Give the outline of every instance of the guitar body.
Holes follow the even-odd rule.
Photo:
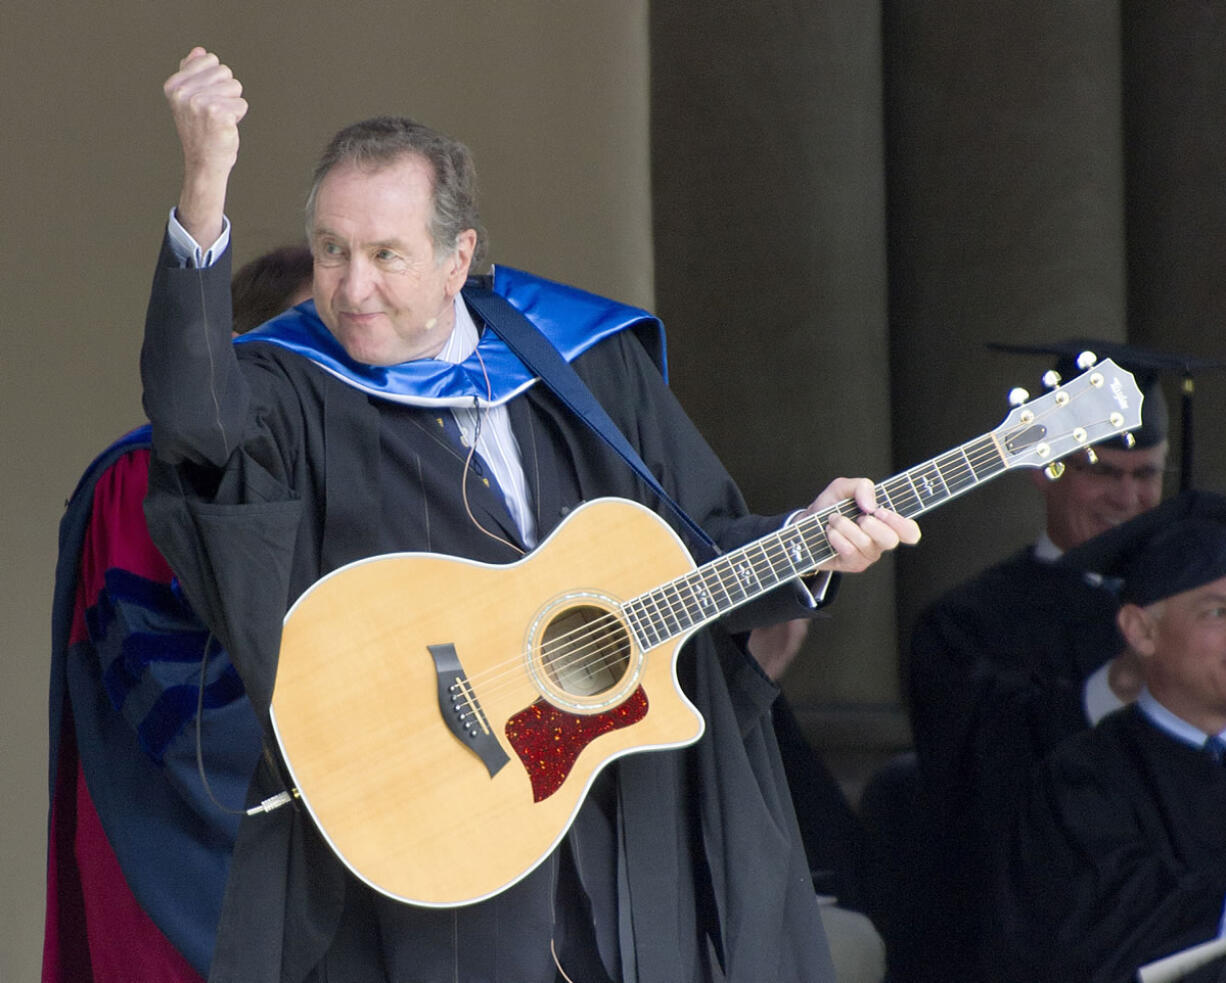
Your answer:
[[[568,828],[600,768],[632,751],[683,746],[701,737],[704,721],[678,686],[674,664],[683,635],[649,649],[638,642],[617,604],[695,568],[681,541],[658,516],[633,502],[604,498],[579,507],[532,554],[512,565],[495,566],[431,554],[389,554],[352,563],[319,580],[286,615],[272,706],[273,727],[303,802],[334,851],[358,877],[392,898],[423,906],[454,906],[482,900],[518,881],[549,855]]]

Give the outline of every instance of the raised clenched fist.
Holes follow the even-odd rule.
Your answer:
[[[216,55],[196,46],[181,62],[179,70],[166,81],[163,88],[174,118],[184,156],[184,183],[177,211],[179,221],[198,242],[207,247],[221,233],[226,188],[229,174],[237,159],[239,141],[238,124],[246,114],[248,106],[242,95],[242,85]]]

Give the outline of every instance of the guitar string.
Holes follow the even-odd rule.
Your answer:
[[[541,662],[552,677],[563,677],[578,669],[589,677],[629,660],[628,634],[622,631],[623,619],[609,611],[603,616],[587,622],[581,627],[559,636],[541,646]],[[655,617],[660,624],[666,626],[670,616],[677,625],[677,630],[664,629],[656,643],[645,646],[647,651],[701,621],[688,612],[680,616],[672,599],[667,596],[669,589],[685,578],[674,581],[622,605],[619,609],[629,622],[634,619],[624,613],[630,604],[653,595],[661,596]],[[493,699],[500,695],[503,683],[510,682],[513,688],[523,685],[522,660],[529,653],[521,652],[519,659],[492,668],[467,680],[475,693],[478,686],[481,692],[477,698]],[[803,524],[812,527],[811,533],[825,537],[819,520],[834,513],[836,506],[793,524],[788,530],[795,531]],[[827,555],[817,562],[817,566],[835,554],[827,542]],[[779,584],[795,575],[790,573],[774,581]],[[723,592],[731,604],[732,597],[726,585]],[[772,570],[772,580],[779,576]],[[847,505],[854,509],[854,503],[849,501]]]
[[[982,468],[985,463],[994,459],[999,467],[988,477],[996,475],[1000,466],[1000,452],[988,434],[963,446],[883,482],[878,488],[889,497],[899,497],[899,490],[911,485],[911,493],[921,508],[908,514],[918,514],[934,501],[933,493],[929,490],[926,498],[915,485],[913,476],[928,469],[935,469],[944,487],[940,501],[966,489],[951,490],[951,486],[956,487],[970,474]],[[547,657],[561,673],[580,664],[587,672],[594,672],[625,659],[625,635],[620,632],[620,620],[611,612],[603,618],[591,621],[569,634],[585,633],[596,642],[582,645],[564,635],[552,641]],[[695,579],[704,579],[699,572],[708,568],[701,568],[621,605],[624,612],[635,602],[655,597],[656,617],[664,627],[662,642],[697,623],[685,598],[669,596],[671,591],[675,596],[683,585],[692,591]],[[757,548],[763,559],[750,559],[749,563],[754,579],[760,581],[762,569],[769,571],[768,585],[772,587],[798,574],[779,542],[764,546],[764,539],[739,551],[738,566],[743,569],[752,549]],[[837,511],[853,519],[859,511],[853,500],[846,500],[812,516],[819,519],[828,517]],[[950,467],[947,459],[965,457],[968,466]],[[571,658],[569,663],[561,663],[553,653],[560,649]],[[817,561],[817,566],[834,555],[828,544],[824,550],[828,554]],[[781,557],[785,565],[785,571],[781,576],[774,567]],[[679,626],[677,630],[669,630],[667,622],[670,615]],[[681,615],[677,614],[674,600],[681,604]],[[603,664],[593,660],[593,654],[604,659]],[[816,565],[808,562],[800,572]],[[781,533],[785,534],[796,529],[794,525]],[[483,678],[490,678],[487,671]],[[1035,416],[1040,419],[1046,413]],[[981,480],[976,473],[975,481]]]
[[[591,675],[627,660],[627,635],[621,631],[622,620],[613,612],[602,616],[542,645],[542,661],[556,675],[564,675],[578,667]],[[642,606],[655,595],[656,620],[665,626],[666,637],[673,637],[702,620],[690,603],[679,596],[682,586],[688,586],[692,594],[694,581],[707,581],[702,571],[713,571],[713,566],[694,571],[622,605],[621,610],[630,622],[635,619],[625,611],[637,601]],[[763,571],[769,571],[769,586],[775,586],[829,559],[835,552],[827,541],[817,552],[809,548],[810,555],[817,557],[798,571],[781,546],[773,543],[770,549],[761,548],[761,543],[745,548],[751,550],[758,545],[761,557],[750,561],[755,581],[764,581]],[[797,535],[826,537],[820,521],[839,511],[851,518],[859,512],[853,500],[846,500],[791,526],[777,534],[794,541]],[[502,674],[492,667],[469,681],[488,697],[498,693],[497,682]],[[724,577],[718,581],[729,604],[733,602],[728,584],[737,579]],[[733,555],[713,565],[744,567]],[[522,673],[516,667],[508,672],[519,686],[522,682]],[[677,626],[676,631],[666,627],[670,618]],[[782,575],[777,570],[781,560],[786,567]]]
[[[576,637],[562,636],[543,647],[543,659],[561,675],[578,665],[590,675],[627,661],[626,635],[620,631],[620,620],[612,613],[603,618],[592,620],[569,634]],[[779,542],[772,542],[768,548],[764,540],[748,546],[738,559],[724,558],[724,565],[744,569],[748,557],[756,588],[762,585],[764,570],[769,572],[764,591],[828,560],[834,553],[828,542],[819,551],[820,559],[803,564],[799,571]],[[695,580],[705,580],[700,571],[692,571],[682,577],[623,605],[623,612],[636,602],[655,597],[656,619],[664,628],[662,641],[674,637],[703,619],[695,616],[695,610],[679,593],[684,586],[693,593]],[[885,481],[878,487],[889,495],[888,486],[893,485],[904,488],[913,482],[909,474],[936,465],[946,487],[946,493],[952,495],[948,487],[964,480],[967,470],[961,467],[953,471],[937,459],[907,473]],[[802,527],[799,531],[802,536],[818,533],[824,538],[820,521],[838,511],[852,519],[860,512],[853,500],[845,500],[813,516],[813,529],[806,534]],[[977,443],[973,442],[943,456],[947,458],[965,455],[972,468],[982,468],[986,462],[994,459],[999,466],[1000,455],[992,444],[990,451],[981,450],[974,455],[966,454],[967,447]],[[797,523],[770,539],[796,540]],[[923,507],[923,496],[913,487],[914,499]],[[725,578],[721,583],[726,598],[732,603]],[[585,633],[589,639],[583,644],[577,644],[575,639]],[[751,551],[757,548],[762,559],[751,558]],[[565,662],[553,653],[559,651],[570,660]],[[484,693],[491,693],[488,683],[482,682]],[[777,568],[781,559],[785,571],[781,575]],[[677,627],[673,630],[668,624],[670,617]],[[893,496],[898,497],[898,487]]]
[[[624,637],[617,633],[622,623],[618,613],[631,622],[636,619],[626,611],[638,602],[648,617],[665,623],[669,618],[686,628],[695,623],[691,608],[678,596],[682,583],[691,585],[697,580],[706,581],[705,573],[715,572],[723,587],[723,593],[729,604],[734,600],[728,586],[737,578],[718,575],[717,567],[736,563],[737,553],[731,555],[695,571],[622,604],[616,612],[609,612],[551,640],[542,647],[543,661],[562,673],[585,664],[590,671],[605,667],[591,659],[593,654],[602,655],[613,649],[615,658],[621,658],[620,647]],[[821,519],[834,513],[838,506],[833,507],[792,525],[785,532],[792,538],[797,534],[825,534],[819,529]],[[500,666],[496,665],[468,681],[474,684],[480,683],[487,694],[503,673],[499,673]],[[762,551],[762,557],[752,561],[756,577],[761,579],[763,570],[772,570],[772,578],[778,577],[774,571],[775,561],[769,553]],[[816,566],[834,554],[828,545],[821,551],[827,553],[804,567]],[[776,546],[773,555],[776,560],[787,555]],[[779,582],[795,575],[791,566]],[[518,681],[521,675],[515,668],[507,671]],[[569,662],[559,661],[558,653],[569,655]],[[854,503],[849,501],[845,505],[854,513]],[[653,606],[657,609],[654,617],[648,608]]]
[[[646,609],[648,601],[656,607],[659,639],[652,648],[703,621],[679,593],[687,587],[692,595],[699,580],[706,586],[706,573],[715,571],[730,605],[733,601],[727,586],[735,582],[715,570],[721,565],[747,571],[755,584],[744,600],[819,566],[836,554],[827,540],[817,553],[825,553],[815,562],[806,562],[799,571],[791,560],[786,543],[817,534],[826,539],[822,522],[837,512],[853,519],[861,512],[853,500],[847,499],[814,513],[780,531],[619,605],[617,612],[609,612],[542,645],[543,660],[557,676],[579,669],[594,674],[626,660],[627,633],[621,632],[622,618],[633,625],[635,618],[628,610],[636,603]],[[962,486],[969,476],[977,483],[985,479],[977,475],[989,462],[997,464],[987,477],[995,476],[1005,465],[1001,462],[1002,454],[992,435],[985,435],[882,482],[876,488],[893,508],[897,498],[912,497],[919,508],[904,514],[915,515],[967,489]],[[497,665],[468,680],[473,686],[480,684],[485,694],[495,693],[502,673]],[[914,479],[933,478],[932,471],[941,483],[936,494],[928,487],[922,494]],[[522,651],[517,659],[503,663],[517,681],[522,679],[518,666],[526,654]],[[1058,405],[1035,415],[1034,423],[1066,408]],[[812,519],[808,531],[798,527]],[[668,628],[669,618],[678,626],[675,630]],[[1080,398],[1081,393],[1073,393],[1069,401]],[[806,540],[810,555],[816,555]],[[965,463],[949,464],[961,458]],[[782,563],[783,574],[775,568]]]
[[[594,619],[565,635],[559,636],[543,647],[544,660],[562,672],[584,663],[589,671],[598,671],[609,664],[592,661],[593,653],[599,657],[612,650],[611,660],[622,660],[623,635],[615,633],[622,621],[611,613],[600,619]],[[751,555],[747,552],[740,558],[734,553],[707,567],[700,568],[622,605],[623,610],[638,601],[645,609],[649,600],[657,611],[655,617],[664,623],[670,618],[686,629],[696,623],[691,605],[679,595],[684,587],[693,595],[695,581],[706,581],[704,574],[719,566],[744,566],[743,558]],[[803,564],[799,571],[790,560],[786,548],[775,542],[764,548],[762,541],[747,548],[759,547],[760,558],[750,558],[754,580],[763,580],[763,571],[769,571],[773,586],[819,565],[835,554],[828,543],[817,553],[815,561]],[[819,533],[824,539],[824,531],[819,528],[821,521],[838,511],[852,519],[859,511],[853,500],[847,500],[806,518],[814,521],[795,524],[777,534],[793,541],[798,533],[803,536]],[[720,575],[719,582],[728,603],[734,602],[728,586],[738,578]],[[487,672],[471,682],[480,682],[487,693],[490,682],[498,679]],[[556,654],[560,649],[571,657],[569,663],[559,663]],[[1000,455],[979,453],[979,463]],[[594,643],[580,644],[583,635],[587,635]],[[883,483],[883,487],[892,480],[899,484],[907,479],[899,477]],[[777,568],[781,563],[785,565],[784,574],[779,574]]]

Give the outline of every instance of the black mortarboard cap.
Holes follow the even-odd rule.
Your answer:
[[[1213,493],[1193,490],[1183,492],[1134,518],[1089,540],[1064,554],[1060,562],[1118,581],[1118,591],[1121,602],[1144,606],[1226,577],[1226,497]]]
[[[1137,346],[1104,339],[1075,338],[1044,344],[989,343],[989,348],[1010,353],[1057,356],[1056,370],[1065,381],[1085,371],[1076,364],[1081,352],[1092,351],[1099,359],[1110,358],[1122,368],[1132,373],[1144,397],[1141,426],[1130,434],[1132,443],[1121,437],[1102,442],[1102,447],[1141,448],[1154,446],[1169,437],[1169,412],[1160,379],[1162,372],[1180,375],[1182,382],[1180,449],[1179,454],[1181,473],[1180,490],[1191,488],[1193,471],[1192,396],[1194,391],[1193,372],[1222,367],[1222,363],[1198,357],[1158,352]]]

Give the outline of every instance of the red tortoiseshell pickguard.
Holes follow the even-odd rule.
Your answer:
[[[648,700],[641,685],[620,705],[602,713],[587,715],[573,714],[560,710],[542,698],[510,718],[505,727],[506,735],[530,777],[535,802],[541,802],[558,790],[566,780],[578,756],[590,742],[600,735],[628,726],[644,718],[648,708]]]

